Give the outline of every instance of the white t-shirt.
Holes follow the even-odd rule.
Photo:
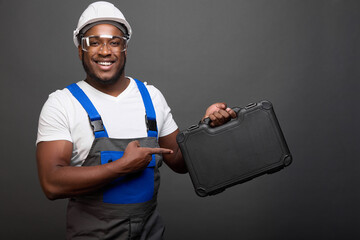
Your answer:
[[[42,141],[67,140],[73,143],[73,149],[71,163],[72,166],[80,166],[88,155],[91,146],[94,139],[94,134],[90,125],[87,113],[83,107],[67,88],[50,94],[42,109],[39,120],[37,139],[36,144]],[[145,121],[145,107],[141,95],[135,82],[131,77],[130,84],[119,96],[115,97],[104,93],[94,88],[84,81],[77,82],[78,86],[82,89],[91,101],[99,113],[110,138],[114,138],[123,139],[147,137],[147,131]],[[171,110],[161,92],[153,86],[146,85],[154,105],[156,116],[158,132],[158,136],[161,137],[168,135],[173,132],[178,128],[172,117]]]

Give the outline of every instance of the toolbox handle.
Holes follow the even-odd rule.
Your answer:
[[[232,110],[236,112],[237,116],[237,117],[230,120],[230,121],[224,124],[224,125],[229,123],[229,122],[233,122],[234,120],[238,119],[241,114],[240,114],[242,110],[246,110],[245,111],[253,108],[259,105],[264,109],[269,109],[272,107],[272,103],[266,100],[262,100],[264,101],[257,103],[256,102],[250,103],[244,107],[231,107]],[[207,125],[209,125],[211,121],[210,118],[206,118],[202,121],[200,121],[200,124],[203,123]]]
[[[230,122],[237,119],[242,108],[240,107],[231,107],[231,108],[237,115],[237,117],[232,119],[230,119],[230,120],[229,122]],[[203,124],[202,123],[208,125],[210,125],[211,121],[212,120],[208,117],[206,118],[201,121],[200,122],[199,124]],[[224,124],[227,124],[228,122],[226,123]]]

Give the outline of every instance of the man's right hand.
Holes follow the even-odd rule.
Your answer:
[[[145,169],[148,165],[152,159],[152,154],[170,154],[174,152],[170,149],[162,148],[155,148],[141,147],[139,141],[136,140],[129,143],[124,152],[124,153],[123,157],[116,161],[114,161],[121,165],[122,166],[118,169],[121,169],[121,173],[127,173],[136,172]]]

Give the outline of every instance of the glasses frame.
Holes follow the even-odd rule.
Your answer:
[[[90,45],[89,40],[92,37],[106,38],[111,39],[116,38],[120,38],[124,40],[125,40],[125,48],[120,51],[120,52],[124,52],[127,48],[128,43],[129,39],[129,37],[127,36],[109,35],[89,35],[91,36],[82,37],[81,40],[81,47],[83,51],[88,52],[92,52],[85,48],[85,42],[88,46]],[[101,43],[98,50],[94,52],[98,52],[99,51],[106,45],[110,51],[114,53],[112,49],[112,48],[107,45],[109,43]]]

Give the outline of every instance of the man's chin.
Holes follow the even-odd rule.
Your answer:
[[[95,81],[104,85],[110,85],[114,84],[118,81],[119,81],[120,78],[119,77],[107,78],[102,78],[95,76],[93,78]]]

